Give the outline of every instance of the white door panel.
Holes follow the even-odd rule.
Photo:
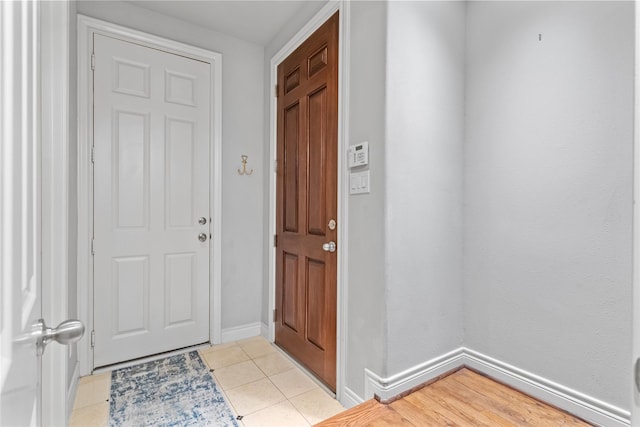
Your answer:
[[[209,341],[209,200],[210,71],[209,64],[139,45],[96,34],[94,38],[95,67],[94,76],[94,141],[95,148],[94,189],[94,313],[95,335],[94,366],[102,366]],[[201,232],[207,237],[203,243],[197,239]],[[198,224],[199,217],[206,218],[206,225]]]
[[[32,326],[41,315],[40,242],[40,143],[39,121],[38,2],[0,2],[1,84],[0,94],[2,143],[0,157],[0,201],[1,205],[0,238],[0,358],[0,425],[40,425],[41,360],[36,353],[35,340],[31,337]]]

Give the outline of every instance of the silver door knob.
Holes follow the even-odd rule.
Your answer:
[[[325,243],[322,246],[323,251],[334,252],[336,251],[336,243],[333,241],[329,241],[331,242]]]
[[[198,221],[199,224],[201,225],[205,225],[207,223],[207,219],[204,217],[200,217]]]
[[[201,242],[205,242],[207,239],[207,234],[205,233],[200,233],[198,236],[198,240]]]
[[[46,346],[49,342],[54,341],[64,345],[69,345],[79,340],[82,336],[85,329],[83,324],[78,320],[68,320],[61,323],[55,328],[49,328],[43,319],[39,319],[33,326],[33,330],[32,334],[36,339],[37,354],[42,355]]]

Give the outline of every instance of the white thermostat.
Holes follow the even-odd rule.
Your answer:
[[[369,153],[368,142],[365,141],[358,144],[352,145],[349,147],[348,156],[348,164],[349,168],[367,165],[369,160]]]

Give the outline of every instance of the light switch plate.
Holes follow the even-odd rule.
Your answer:
[[[370,187],[369,183],[370,181],[370,177],[369,170],[366,171],[350,173],[350,194],[364,194],[370,192]]]

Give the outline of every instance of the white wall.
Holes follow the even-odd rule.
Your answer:
[[[364,368],[388,377],[463,345],[621,408],[629,408],[628,365],[631,354],[631,215],[633,80],[633,12],[631,3],[601,2],[446,2],[392,2],[360,1],[351,3],[349,144],[370,141],[371,194],[349,196],[349,227],[346,388],[364,398]],[[268,205],[268,103],[269,59],[307,19],[291,24],[265,48],[255,45],[120,2],[78,2],[78,12],[223,53],[223,329],[268,320],[266,261],[270,246],[264,214]],[[248,154],[252,177],[237,176],[240,154]]]
[[[472,2],[468,3],[465,211],[465,340],[468,347],[575,390],[628,410],[630,403],[632,244],[633,46],[634,33],[632,2]]]
[[[389,3],[387,17],[385,184],[385,240],[387,325],[387,374],[392,375],[460,347],[463,342],[462,285],[462,215],[464,106],[465,3],[461,2],[415,2],[395,1]]]
[[[386,24],[387,2],[358,1],[351,3],[350,89],[348,118],[349,124],[349,145],[364,141],[369,141],[371,193],[349,196],[348,240],[348,276],[347,283],[348,301],[347,314],[348,333],[346,337],[346,387],[360,397],[364,397],[364,368],[383,373],[386,366],[386,319],[385,284],[386,280],[384,240],[385,180],[385,121],[386,103],[385,98]]]
[[[263,129],[263,102],[264,50],[261,46],[218,33],[126,3],[117,1],[80,1],[77,5],[78,13],[97,18],[181,42],[222,53],[223,71],[222,110],[222,252],[222,329],[226,329],[260,322],[262,305],[263,221],[263,157],[265,153]],[[252,176],[239,176],[236,170],[241,166],[241,154],[248,155],[248,168],[254,169]]]

